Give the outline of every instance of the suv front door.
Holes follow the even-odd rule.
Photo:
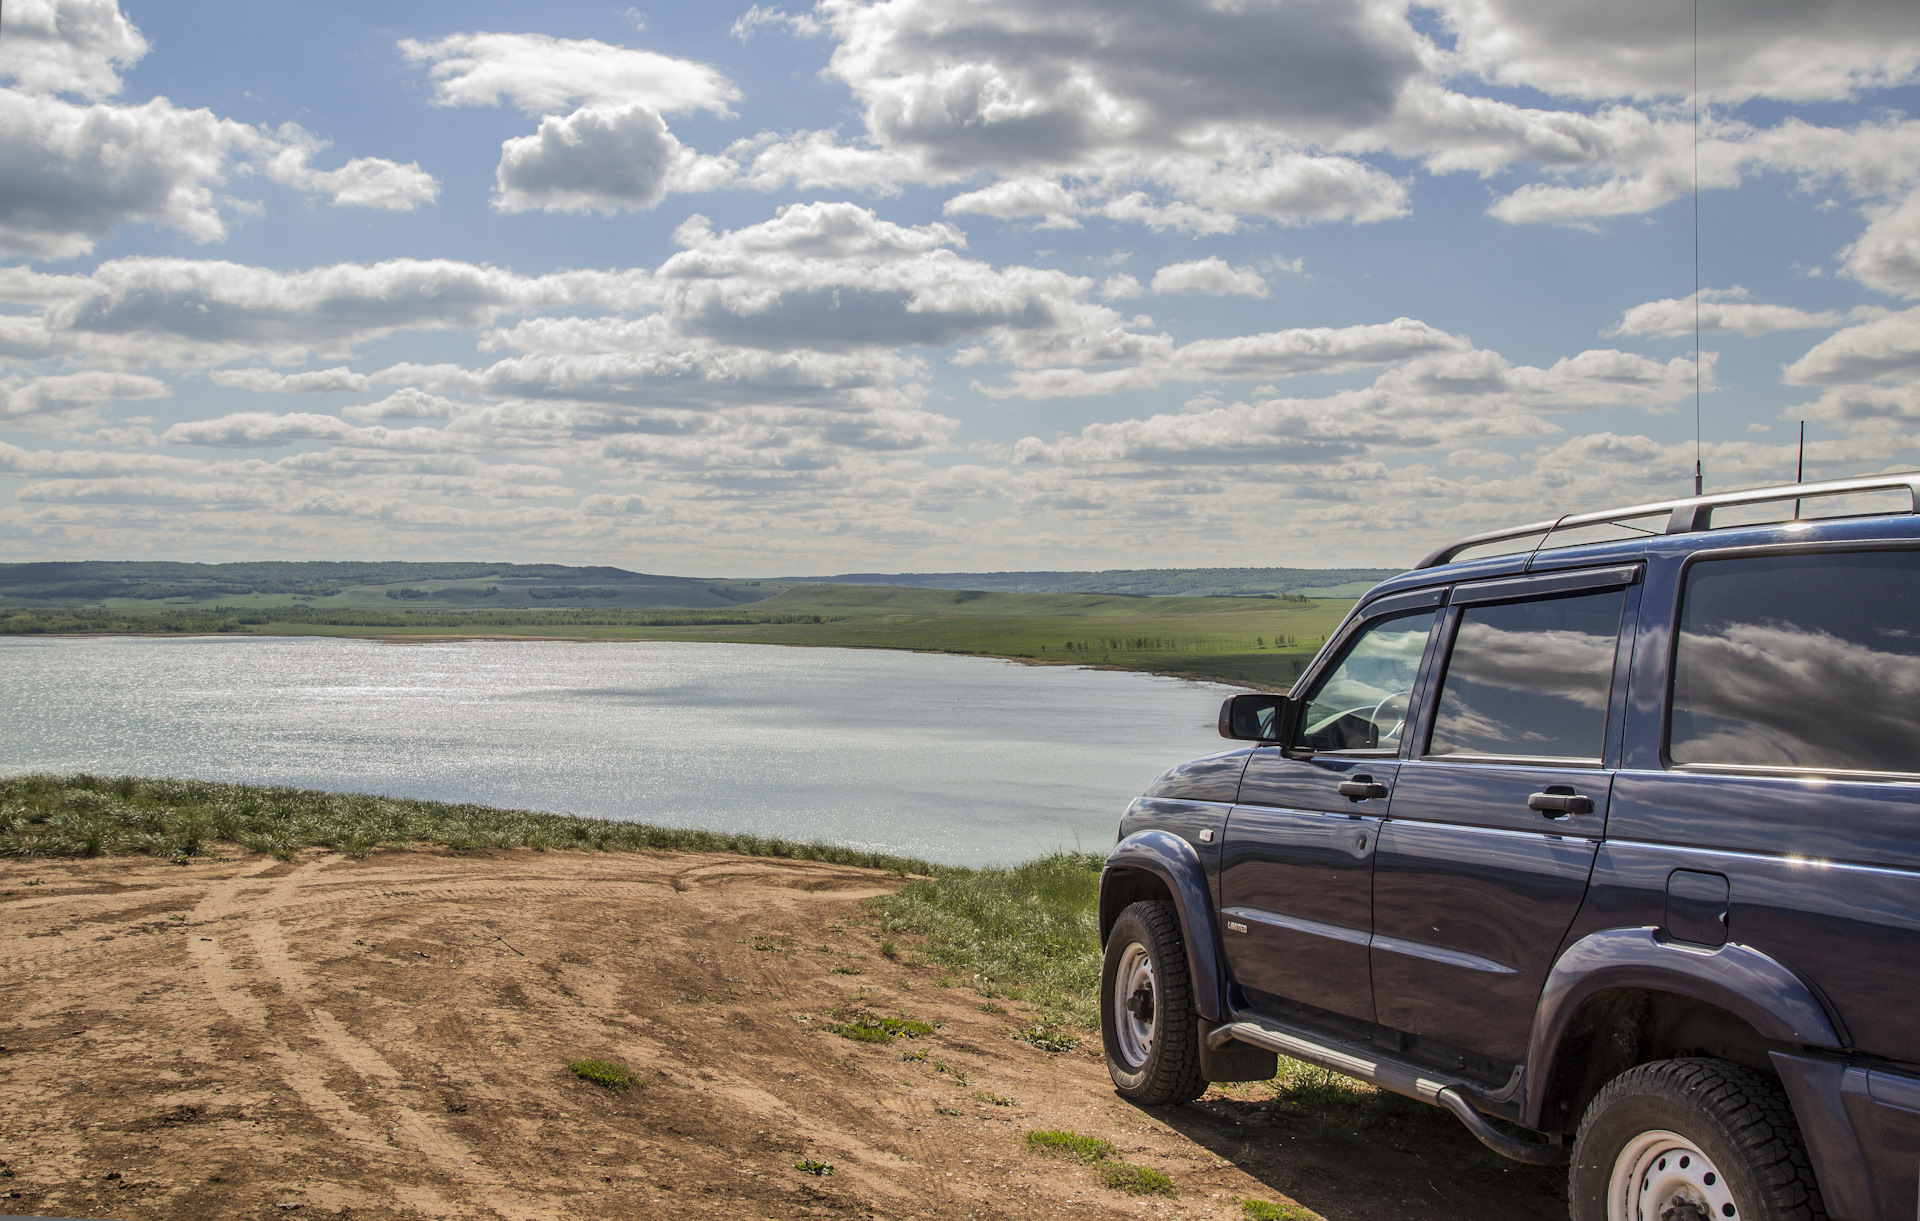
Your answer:
[[[1637,591],[1638,566],[1462,585],[1454,589],[1441,631],[1446,643],[1434,697],[1415,731],[1418,748],[1399,773],[1375,860],[1371,965],[1378,1023],[1461,1051],[1460,1067],[1498,1073],[1523,1060],[1539,991],[1584,895],[1605,821],[1623,717],[1612,693],[1623,686]]]
[[[1356,625],[1335,653],[1339,660],[1314,678],[1289,742],[1257,748],[1248,763],[1222,845],[1220,897],[1224,952],[1232,978],[1255,1009],[1276,1012],[1294,1005],[1371,1022],[1374,1008],[1367,947],[1372,921],[1372,866],[1377,833],[1394,781],[1405,718],[1433,628],[1439,591],[1393,600]]]

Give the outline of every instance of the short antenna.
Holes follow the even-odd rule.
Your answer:
[[[1799,437],[1798,454],[1796,464],[1796,486],[1804,482],[1804,457],[1806,424],[1803,419],[1799,424]],[[1794,520],[1799,520],[1801,513],[1801,498],[1795,498]]]
[[[1693,295],[1695,330],[1696,417],[1694,495],[1703,495],[1703,467],[1701,457],[1701,410],[1702,388],[1700,247],[1700,186],[1699,163],[1700,128],[1699,77],[1699,0],[1693,0],[1692,89],[1693,135],[1693,252],[1694,288]]]

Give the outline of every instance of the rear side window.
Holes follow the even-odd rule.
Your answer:
[[[1920,772],[1920,551],[1885,551],[1763,556],[1698,562],[1688,571],[1677,636],[1669,746],[1672,762],[1887,772]]]
[[[1602,755],[1613,667],[1626,593],[1622,588],[1606,592],[1464,608],[1451,653],[1427,753],[1431,756],[1462,755],[1551,758],[1597,762]]]

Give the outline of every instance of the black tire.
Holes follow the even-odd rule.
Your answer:
[[[1151,1106],[1183,1103],[1199,1097],[1208,1088],[1199,1064],[1198,1023],[1187,959],[1176,909],[1167,901],[1141,901],[1123,910],[1108,937],[1102,975],[1101,1002],[1102,1034],[1108,1070],[1119,1094],[1136,1105]],[[1123,966],[1130,976],[1138,976],[1142,957],[1151,974],[1150,987],[1136,988],[1124,1002],[1117,994]],[[1138,1034],[1143,1026],[1150,1032],[1144,1047]]]
[[[1579,1126],[1569,1173],[1570,1210],[1573,1221],[1631,1221],[1635,1210],[1627,1195],[1637,1190],[1647,1193],[1646,1221],[1731,1216],[1741,1221],[1815,1221],[1826,1217],[1798,1126],[1784,1092],[1774,1079],[1742,1066],[1711,1059],[1674,1059],[1639,1065],[1613,1080],[1592,1100]],[[1706,1157],[1703,1164],[1678,1146],[1666,1151],[1662,1132],[1677,1136]],[[1663,1192],[1656,1182],[1664,1175],[1672,1188]],[[1677,1195],[1685,1198],[1681,1207],[1667,1207]],[[1629,1171],[1629,1165],[1647,1169],[1646,1177]]]

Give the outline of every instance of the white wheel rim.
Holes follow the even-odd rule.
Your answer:
[[[1123,953],[1115,976],[1113,1000],[1114,1024],[1121,1058],[1126,1065],[1136,1070],[1144,1066],[1151,1052],[1157,1020],[1157,993],[1153,963],[1145,947],[1137,942],[1128,945]],[[1144,992],[1146,1000],[1144,1007],[1135,1004],[1136,995]]]
[[[1670,1131],[1659,1130],[1642,1133],[1627,1144],[1616,1160],[1609,1188],[1608,1221],[1720,1221],[1740,1215],[1720,1169],[1690,1139]]]

